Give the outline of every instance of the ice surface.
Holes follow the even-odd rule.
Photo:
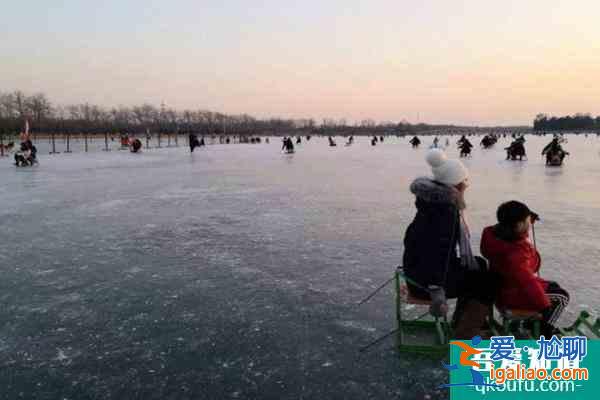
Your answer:
[[[7,398],[142,398],[146,399],[303,398],[410,398],[417,392],[444,399],[433,387],[447,379],[437,362],[394,354],[391,341],[367,354],[358,354],[358,348],[395,327],[392,292],[384,291],[364,306],[354,304],[388,278],[401,261],[403,233],[414,214],[414,200],[407,189],[412,178],[428,173],[423,149],[412,150],[405,139],[390,138],[373,148],[368,138],[357,138],[355,146],[330,148],[325,139],[316,138],[299,146],[295,155],[281,155],[279,139],[271,139],[271,144],[207,146],[191,155],[186,147],[154,149],[136,155],[125,151],[98,152],[103,141],[94,141],[94,152],[82,153],[80,142],[71,154],[48,155],[48,142],[39,142],[40,166],[16,169],[8,159],[0,159],[0,337],[1,395]],[[483,227],[493,223],[498,203],[514,198],[525,201],[543,218],[535,231],[543,260],[542,277],[557,280],[572,293],[571,305],[562,322],[568,323],[583,304],[595,311],[599,310],[597,263],[600,258],[600,155],[600,139],[571,136],[565,146],[571,154],[563,168],[546,168],[539,151],[550,138],[528,138],[527,147],[529,162],[504,162],[504,138],[491,150],[474,149],[473,157],[465,161],[472,174],[467,200],[475,250]]]

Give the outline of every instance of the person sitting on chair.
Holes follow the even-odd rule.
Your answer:
[[[570,154],[564,150],[561,145],[562,140],[556,135],[549,144],[545,146],[541,154],[546,156],[546,165],[552,164],[553,158],[557,157],[561,165],[566,155]]]
[[[556,282],[544,280],[537,275],[541,266],[541,256],[529,240],[528,231],[539,217],[524,204],[517,201],[510,201],[500,205],[497,210],[497,216],[498,224],[484,228],[481,243],[481,253],[490,261],[490,269],[500,277],[500,282],[496,304],[499,309],[514,309],[536,311],[542,315],[542,335],[550,338],[555,331],[555,325],[561,314],[569,302],[569,294]]]
[[[27,156],[28,151],[25,142],[22,142],[20,146],[20,150],[16,152],[15,151],[14,157],[16,166],[24,166],[28,165]]]
[[[30,166],[34,165],[37,161],[36,154],[37,156],[37,149],[29,139],[21,143],[19,152],[15,153],[15,165],[20,166]]]
[[[494,302],[494,292],[495,278],[487,271],[487,264],[483,258],[474,256],[470,244],[470,234],[465,218],[465,205],[464,195],[468,185],[468,171],[460,161],[448,159],[445,153],[439,149],[431,149],[425,158],[432,168],[433,178],[420,177],[414,180],[410,186],[410,190],[416,197],[417,214],[407,229],[404,240],[404,253],[403,257],[404,273],[410,280],[407,285],[409,291],[412,296],[423,299],[431,299],[433,303],[431,309],[435,316],[445,315],[447,309],[446,298],[458,298],[457,306],[453,317],[454,332],[455,338],[466,339],[479,335]],[[417,282],[418,286],[410,282]]]

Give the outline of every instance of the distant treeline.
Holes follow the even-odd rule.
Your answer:
[[[577,114],[572,116],[556,117],[549,117],[543,113],[536,116],[534,123],[534,130],[539,131],[552,130],[550,131],[561,130],[600,130],[600,117],[593,118],[590,114]]]
[[[376,122],[372,120],[364,120],[351,125],[344,119],[334,119],[326,118],[319,122],[314,119],[287,119],[279,118],[259,119],[245,114],[233,115],[203,110],[176,110],[163,105],[159,107],[149,104],[134,106],[103,107],[87,103],[75,104],[65,106],[53,104],[44,93],[28,95],[20,91],[7,93],[0,92],[0,135],[15,135],[22,131],[26,120],[29,121],[31,133],[61,133],[98,135],[108,133],[112,134],[123,133],[194,133],[204,135],[296,135],[313,134],[336,135],[376,135],[393,134],[397,135],[477,132],[480,128],[445,125],[411,124],[405,121],[397,122]],[[513,128],[493,128],[497,130],[509,132]]]

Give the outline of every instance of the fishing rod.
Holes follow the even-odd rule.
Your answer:
[[[397,328],[392,331],[379,338],[365,346],[361,347],[359,350],[360,354],[364,352],[370,348],[378,344],[389,337],[396,333],[401,329]]]
[[[394,275],[389,279],[382,284],[364,299],[357,303],[358,306],[363,304],[372,298],[380,291],[388,285],[394,280],[396,276]],[[399,274],[409,283],[414,286],[427,292],[429,292],[429,289],[421,285],[405,275],[397,272]],[[403,270],[403,266],[398,266],[395,270]]]
[[[540,221],[540,218],[538,214],[533,212],[532,211],[530,216],[531,218],[531,224],[533,243],[534,247],[537,251],[535,232],[535,223],[538,221]]]
[[[356,304],[358,305],[362,305],[373,297],[381,290],[385,287],[395,279],[395,276],[393,276],[385,282],[376,289],[369,295],[358,303]]]
[[[532,231],[532,237],[534,249],[536,250],[536,254],[537,252],[537,248],[535,232],[535,222],[540,220],[539,215],[535,213],[532,213],[531,219],[532,219],[531,227]],[[540,275],[540,273],[539,268],[537,272],[538,278]]]

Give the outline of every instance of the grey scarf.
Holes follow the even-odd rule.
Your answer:
[[[463,211],[461,209],[459,219],[460,219],[459,240],[459,253],[462,266],[470,270],[479,270],[479,265],[474,256],[472,250],[470,243],[470,235],[468,227],[464,219],[463,215]]]

